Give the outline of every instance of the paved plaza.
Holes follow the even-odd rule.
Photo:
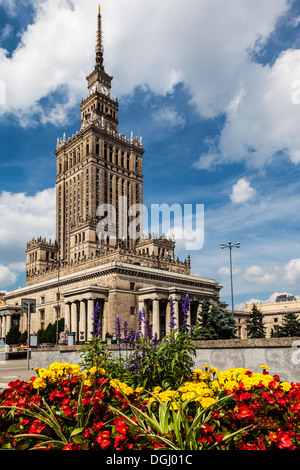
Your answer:
[[[36,377],[35,371],[31,369],[31,361],[29,361],[29,370],[28,368],[27,359],[11,359],[5,360],[0,362],[0,392],[1,392],[8,387],[9,382],[17,380],[23,380],[28,381],[32,377]]]

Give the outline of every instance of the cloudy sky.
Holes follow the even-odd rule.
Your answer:
[[[204,204],[204,245],[190,251],[193,274],[216,279],[222,284],[221,299],[230,303],[229,250],[220,250],[220,243],[241,242],[241,249],[233,249],[234,299],[238,309],[245,301],[273,299],[276,293],[288,292],[300,296],[300,214],[300,131],[300,3],[290,0],[187,0],[180,2],[169,0],[102,0],[105,69],[114,76],[112,93],[120,102],[119,129],[122,134],[142,136],[145,149],[144,166],[144,204],[150,208],[151,204]],[[93,70],[98,6],[98,0],[0,0],[0,290],[10,290],[25,284],[25,250],[27,241],[40,235],[55,238],[55,150],[57,137],[70,136],[80,129],[80,100],[87,95],[85,78]],[[188,256],[184,244],[179,241],[176,252],[182,258]]]

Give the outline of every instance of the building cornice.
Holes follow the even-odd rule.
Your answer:
[[[129,264],[114,261],[103,265],[94,267],[81,271],[61,276],[60,279],[60,286],[65,287],[77,283],[85,282],[90,280],[94,280],[101,277],[106,277],[116,275],[127,276],[131,278],[145,279],[173,284],[175,286],[184,286],[204,289],[209,292],[219,292],[222,286],[212,279],[200,278],[196,276],[167,271],[163,271],[159,269]],[[9,292],[5,296],[5,301],[18,297],[28,295],[32,293],[40,292],[56,288],[57,284],[57,277],[40,283],[35,284]]]

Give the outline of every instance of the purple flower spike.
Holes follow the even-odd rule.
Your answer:
[[[174,306],[174,302],[172,296],[170,296],[170,314],[171,318],[170,322],[168,326],[169,326],[171,333],[176,327],[175,315]]]
[[[102,337],[102,328],[101,313],[101,309],[99,303],[97,303],[94,309],[93,314],[93,330],[91,333],[94,338],[98,338],[101,339]]]

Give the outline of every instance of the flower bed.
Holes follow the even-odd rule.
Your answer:
[[[79,366],[65,363],[54,363],[47,369],[36,369],[36,375],[28,383],[19,381],[11,382],[8,387],[0,396],[0,448],[23,450],[32,448],[74,450],[149,450],[161,447],[176,450],[204,450],[208,449],[235,450],[264,450],[287,449],[292,450],[300,448],[300,384],[281,382],[278,376],[270,374],[265,365],[259,373],[241,368],[222,371],[206,366],[191,373],[189,379],[175,387],[156,386],[146,391],[140,383],[137,388],[109,374],[102,368],[93,367],[82,372]]]

